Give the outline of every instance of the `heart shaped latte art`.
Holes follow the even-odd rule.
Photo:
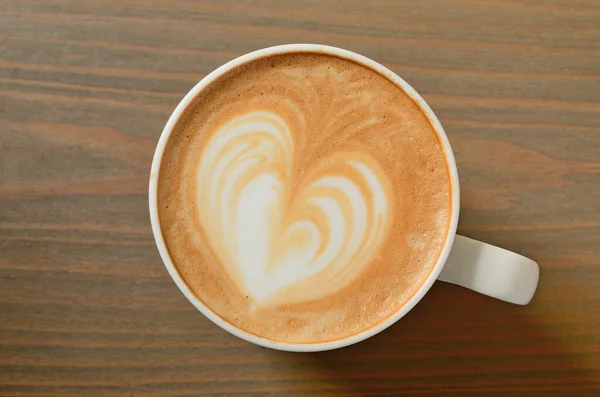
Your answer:
[[[370,264],[389,233],[391,220],[390,183],[379,164],[369,154],[358,151],[335,153],[318,161],[301,175],[294,177],[294,167],[297,162],[294,136],[282,118],[270,112],[256,111],[234,118],[216,130],[205,146],[197,171],[197,205],[201,226],[210,246],[239,288],[264,307],[316,299],[336,292],[348,285]]]

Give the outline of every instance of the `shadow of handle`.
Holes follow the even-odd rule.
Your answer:
[[[523,305],[528,304],[532,298],[538,285],[539,275],[539,268],[536,262],[513,252],[462,236],[457,235],[448,259],[437,280],[439,280],[459,285],[489,296],[512,303]]]

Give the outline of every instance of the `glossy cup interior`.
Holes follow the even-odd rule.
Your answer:
[[[393,324],[401,318],[417,304],[434,283],[442,269],[450,252],[456,231],[459,211],[459,188],[457,171],[453,153],[447,137],[438,119],[422,97],[406,82],[386,67],[370,59],[353,52],[334,47],[312,44],[292,44],[266,48],[246,54],[223,65],[205,77],[186,95],[173,112],[164,128],[157,145],[152,164],[149,185],[149,207],[152,228],[157,247],[164,264],[175,283],[190,302],[211,321],[232,334],[247,341],[269,348],[287,351],[308,352],[329,350],[343,347],[359,342],[380,332]],[[442,251],[433,269],[427,279],[409,301],[393,314],[380,323],[361,332],[345,338],[327,342],[315,343],[289,343],[271,340],[249,333],[231,324],[220,317],[198,299],[183,280],[172,262],[164,241],[157,208],[158,176],[165,147],[175,125],[186,109],[204,88],[224,74],[242,64],[258,59],[274,55],[294,52],[309,52],[327,54],[350,60],[374,70],[398,85],[421,109],[437,133],[444,150],[449,170],[452,194],[451,217],[447,236]]]

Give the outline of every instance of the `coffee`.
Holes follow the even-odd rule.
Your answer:
[[[437,262],[447,235],[451,213],[451,185],[444,151],[430,122],[413,100],[386,76],[353,61],[323,54],[297,52],[270,56],[238,66],[209,84],[183,113],[167,142],[158,178],[158,212],[165,243],[173,264],[196,297],[224,320],[249,333],[272,340],[293,343],[316,343],[341,339],[373,327],[397,311],[419,290]]]

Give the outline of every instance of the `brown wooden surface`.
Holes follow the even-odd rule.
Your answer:
[[[595,0],[481,0],[382,1],[270,0],[254,1],[0,0],[0,396],[193,396],[206,395],[257,396],[427,395],[456,396],[587,396],[600,395],[600,2]],[[531,256],[539,262],[542,272],[537,295],[528,307],[512,306],[451,285],[437,283],[419,305],[396,325],[368,341],[338,351],[301,355],[266,350],[236,339],[210,323],[188,303],[168,276],[155,249],[148,219],[146,188],[153,147],[171,111],[187,91],[209,71],[236,56],[261,47],[290,42],[317,42],[348,48],[386,64],[421,92],[442,120],[455,150],[462,184],[461,233]]]

